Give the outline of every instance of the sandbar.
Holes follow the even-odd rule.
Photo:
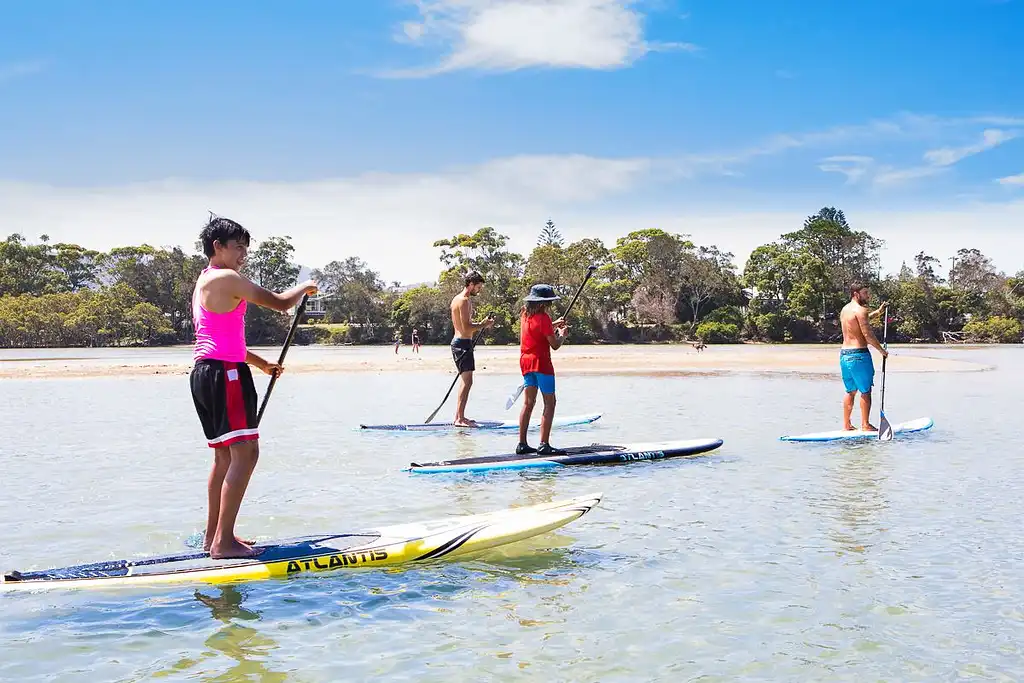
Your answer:
[[[710,345],[700,352],[687,344],[635,345],[568,345],[552,354],[557,375],[628,375],[647,376],[749,374],[839,375],[837,345],[766,345],[758,344]],[[188,375],[191,369],[191,348],[185,347],[155,350],[159,358],[153,359],[154,349],[120,349],[104,357],[106,349],[60,357],[41,348],[37,358],[20,350],[16,357],[0,351],[0,378],[16,379],[81,378],[132,376]],[[406,345],[395,354],[393,346],[311,346],[291,347],[285,362],[287,373],[414,372],[453,373],[454,367],[447,345],[424,346],[418,354]],[[964,372],[992,370],[992,365],[966,358],[971,353],[966,349],[958,349],[965,358],[953,359],[929,355],[936,347],[890,346],[887,373]],[[476,350],[477,374],[520,374],[518,346],[479,346]],[[267,360],[276,360],[279,347],[253,349]],[[881,368],[881,358],[873,352],[877,373]]]

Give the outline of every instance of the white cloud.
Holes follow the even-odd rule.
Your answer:
[[[1000,178],[997,181],[1000,185],[1024,187],[1024,173]]]
[[[423,45],[437,44],[447,48],[448,54],[434,66],[385,72],[380,75],[395,77],[419,77],[466,69],[507,71],[530,67],[613,69],[627,66],[651,51],[670,50],[696,50],[696,46],[683,42],[660,43],[644,40],[643,14],[633,8],[637,0],[416,0],[421,19],[403,23],[400,41]]]
[[[431,174],[370,173],[352,177],[300,183],[200,182],[177,180],[110,187],[70,188],[0,182],[0,212],[8,226],[32,226],[27,236],[32,239],[45,232],[54,240],[71,241],[104,250],[120,245],[146,242],[159,246],[178,245],[190,251],[208,210],[240,220],[259,239],[272,235],[292,235],[300,263],[318,265],[329,259],[360,255],[390,279],[421,280],[436,276],[438,252],[430,246],[434,240],[492,225],[532,232],[531,242],[548,215],[566,207],[587,204],[629,191],[649,177],[656,164],[646,159],[602,159],[573,154],[569,156],[518,156]]]
[[[45,69],[47,62],[40,60],[26,61],[4,64],[0,64],[0,83],[2,83],[38,73]]]
[[[872,181],[875,186],[893,186],[911,181],[934,176],[945,172],[949,169],[945,166],[932,165],[928,166],[918,166],[900,169],[893,169],[887,166],[885,170],[881,170],[873,176]]]
[[[952,165],[965,158],[991,149],[999,145],[1016,138],[1019,134],[999,129],[985,129],[982,135],[982,140],[975,144],[954,148],[947,147],[926,152],[923,159],[935,166],[947,166]]]
[[[819,163],[819,169],[826,172],[838,172],[846,175],[848,185],[867,180],[877,187],[889,187],[904,184],[908,182],[942,174],[964,159],[985,152],[1020,136],[1019,132],[993,128],[982,130],[980,140],[973,144],[956,147],[947,146],[926,151],[922,157],[926,164],[900,168],[889,165],[878,164],[873,158],[861,155],[845,155],[828,157]],[[892,132],[924,134],[928,137],[940,137],[948,133],[950,128],[992,123],[998,120],[1010,126],[1024,121],[1007,117],[980,117],[968,119],[938,119],[930,117],[913,117],[907,120],[910,125],[896,125]]]
[[[855,184],[867,173],[874,163],[874,159],[870,156],[856,155],[841,155],[824,158],[819,165],[819,169],[825,172],[834,172],[844,174],[847,178],[847,184]]]
[[[510,238],[510,248],[528,254],[544,222],[551,216],[568,240],[598,236],[608,247],[629,231],[652,226],[690,235],[698,244],[714,244],[734,253],[741,268],[751,250],[801,226],[804,218],[832,199],[798,198],[772,208],[708,208],[673,200],[661,203],[637,202],[635,194],[673,171],[650,159],[609,159],[575,156],[519,156],[428,174],[375,173],[313,182],[287,183],[169,181],[113,187],[70,188],[0,183],[0,213],[8,226],[31,226],[30,240],[45,232],[55,241],[71,241],[102,250],[125,244],[179,245],[190,252],[208,210],[240,220],[260,240],[272,235],[291,235],[299,263],[313,267],[353,255],[362,257],[388,281],[416,282],[435,279],[440,267],[433,240],[491,225]],[[942,258],[962,247],[975,247],[990,254],[1002,269],[1017,271],[1024,257],[1024,201],[998,204],[941,205],[918,211],[891,211],[840,201],[855,228],[867,230],[886,241],[885,268],[892,271],[923,248]]]

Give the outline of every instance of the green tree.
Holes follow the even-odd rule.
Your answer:
[[[294,251],[290,236],[278,237],[272,236],[261,242],[257,248],[250,252],[242,272],[257,284],[269,290],[277,292],[283,291],[296,285],[300,267],[291,261]],[[280,344],[286,337],[290,321],[286,315],[258,306],[248,306],[246,317],[246,335],[250,344]]]
[[[391,322],[394,327],[402,331],[403,337],[414,328],[418,330],[424,342],[438,342],[450,339],[453,333],[447,302],[438,288],[423,285],[405,291],[394,298],[391,310]]]
[[[701,246],[694,252],[684,253],[680,269],[681,301],[688,310],[688,316],[695,326],[699,323],[702,313],[713,308],[717,298],[719,306],[742,300],[742,293],[732,260],[734,256],[728,252],[722,252],[716,246],[707,247]]]
[[[473,270],[480,272],[487,281],[476,307],[478,317],[490,314],[495,315],[496,324],[483,338],[500,343],[509,343],[517,340],[512,322],[518,319],[518,303],[522,297],[525,260],[522,256],[506,249],[508,237],[498,233],[491,227],[484,227],[472,235],[462,234],[450,238],[435,241],[433,246],[441,248],[441,261],[445,268],[439,279],[442,295],[449,300],[463,287],[464,274]]]
[[[191,304],[195,283],[207,262],[206,258],[197,254],[187,256],[181,248],[160,249],[145,244],[137,246],[118,247],[99,257],[97,262],[101,280],[112,285],[123,284],[139,295],[141,299],[167,315],[169,325],[182,340],[191,338],[192,317]]]
[[[327,318],[330,322],[358,323],[366,328],[362,335],[380,333],[375,328],[388,322],[384,304],[384,284],[377,272],[370,269],[364,261],[357,257],[350,257],[342,261],[332,261],[322,268],[313,270],[311,276],[317,283],[320,290],[325,295]]]
[[[537,247],[541,246],[562,247],[564,243],[563,237],[550,218],[543,228],[537,241]]]
[[[27,294],[38,295],[68,291],[70,287],[66,278],[56,266],[53,247],[48,244],[48,237],[43,234],[39,244],[30,244],[21,234],[15,233],[0,243],[0,295],[9,294]]]

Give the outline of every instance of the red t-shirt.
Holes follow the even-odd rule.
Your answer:
[[[528,316],[524,311],[521,316],[521,350],[520,367],[523,375],[533,372],[550,375],[554,375],[554,370],[551,360],[551,350],[546,336],[554,334],[553,324],[549,315],[543,312]]]

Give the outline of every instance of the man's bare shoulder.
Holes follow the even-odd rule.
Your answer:
[[[847,303],[841,311],[841,316],[846,317],[859,317],[866,316],[867,312],[866,308],[854,302]]]

